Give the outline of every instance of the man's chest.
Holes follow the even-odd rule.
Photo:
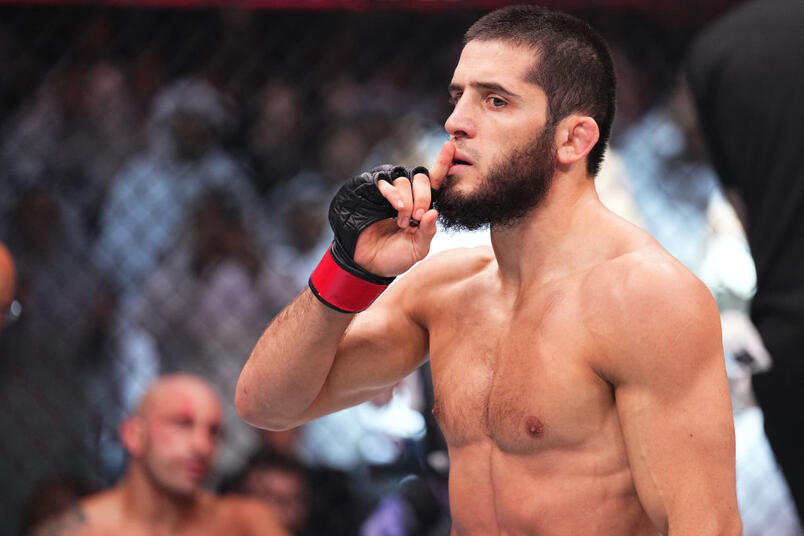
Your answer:
[[[448,442],[454,447],[489,438],[503,451],[525,454],[552,448],[569,448],[583,442],[610,418],[613,410],[613,396],[609,385],[596,374],[593,366],[595,355],[593,340],[585,330],[577,302],[571,294],[555,292],[508,313],[489,307],[464,305],[460,314],[451,314],[452,320],[433,326],[430,333],[430,349],[435,401],[433,411]]]

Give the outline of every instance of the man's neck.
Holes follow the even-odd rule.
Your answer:
[[[492,226],[491,231],[492,244],[504,284],[512,289],[518,289],[535,284],[540,284],[580,268],[589,262],[594,251],[584,254],[592,244],[588,244],[590,227],[598,217],[603,206],[598,198],[593,179],[578,173],[569,174],[558,171],[554,177],[548,193],[538,206],[512,226]]]
[[[203,494],[199,493],[189,496],[180,496],[169,492],[155,483],[147,476],[142,468],[136,467],[130,467],[120,485],[123,511],[126,517],[155,529],[166,529],[171,532],[176,532],[187,523],[195,518],[201,510]]]

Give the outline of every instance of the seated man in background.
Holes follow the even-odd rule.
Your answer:
[[[178,374],[161,377],[145,394],[133,414],[124,420],[120,428],[121,439],[130,457],[130,463],[120,483],[109,490],[86,498],[68,512],[39,529],[35,534],[60,535],[127,534],[160,535],[249,535],[288,536],[274,513],[262,501],[234,496],[216,496],[203,489],[203,483],[210,471],[219,444],[222,410],[219,397],[207,382],[196,376]]]
[[[305,529],[310,512],[310,492],[306,468],[301,463],[291,456],[266,448],[257,452],[250,458],[242,475],[239,491],[250,496],[264,501],[272,507],[286,528],[296,535],[316,533]]]

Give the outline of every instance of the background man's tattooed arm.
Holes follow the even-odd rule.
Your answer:
[[[30,536],[68,536],[78,534],[79,531],[87,526],[87,519],[85,514],[80,505],[75,505],[53,519],[47,521],[33,530]]]

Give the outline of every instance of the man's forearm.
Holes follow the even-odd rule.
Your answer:
[[[258,341],[242,372],[237,385],[236,398],[236,407],[242,418],[255,426],[282,429],[301,424],[303,412],[310,406],[320,392],[329,373],[340,341],[354,315],[335,312],[324,305],[306,288],[272,322]]]

